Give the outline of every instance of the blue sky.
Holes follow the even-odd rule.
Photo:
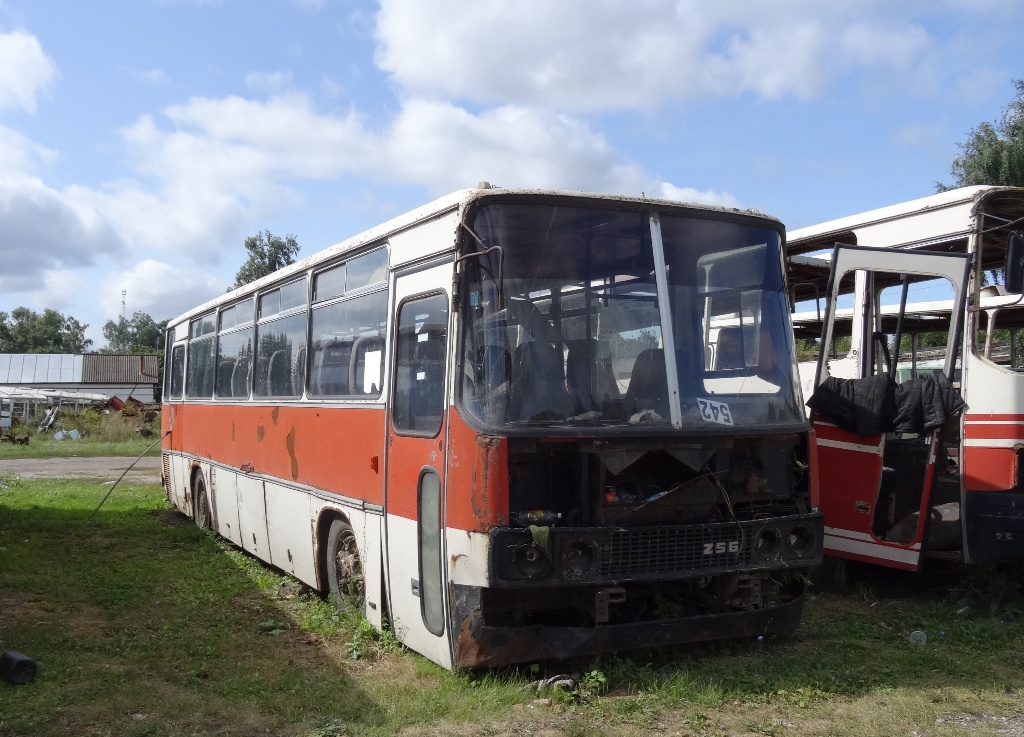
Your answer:
[[[1024,77],[1020,39],[1024,10],[1020,0],[716,0],[472,0],[151,0],[74,2],[51,0],[0,0],[0,310],[52,307],[91,325],[88,334],[101,348],[103,323],[120,315],[123,289],[128,315],[142,310],[160,321],[223,292],[244,259],[243,240],[260,230],[296,235],[305,256],[449,191],[487,180],[504,186],[545,187],[659,196],[762,210],[794,228],[930,194],[936,181],[947,181],[958,144],[977,123],[996,120],[1013,94],[1012,79]]]

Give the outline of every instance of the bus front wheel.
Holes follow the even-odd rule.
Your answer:
[[[334,519],[331,524],[327,544],[327,571],[331,598],[337,609],[342,612],[360,613],[364,611],[365,588],[363,570],[353,529],[348,523],[340,519]]]

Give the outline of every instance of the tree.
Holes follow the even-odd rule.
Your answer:
[[[0,312],[0,353],[83,353],[92,345],[93,341],[85,338],[85,331],[89,325],[79,323],[76,319],[52,309],[47,309],[41,314],[24,307],[17,307],[9,313]]]
[[[243,244],[249,256],[236,275],[234,289],[254,281],[294,262],[300,248],[294,235],[287,235],[284,239],[265,230],[247,238]]]
[[[130,320],[126,320],[122,315],[117,321],[108,320],[103,328],[103,334],[108,342],[108,346],[105,352],[127,354],[141,354],[162,353],[164,345],[164,337],[167,321],[155,322],[150,315],[142,312],[135,312]]]
[[[983,122],[970,133],[966,142],[959,144],[961,154],[954,159],[950,170],[956,181],[951,186],[936,182],[936,190],[942,192],[953,188],[983,184],[1017,186],[1024,186],[1024,80],[1013,80],[1018,96],[1004,108],[1001,119],[998,123]]]

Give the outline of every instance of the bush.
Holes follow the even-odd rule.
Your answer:
[[[69,411],[61,411],[57,427],[65,430],[78,429],[84,436],[96,441],[109,442],[117,442],[137,439],[141,435],[145,437],[155,437],[159,432],[159,413],[141,412],[135,406],[131,412],[107,410],[101,411],[94,408],[87,408],[76,414]]]

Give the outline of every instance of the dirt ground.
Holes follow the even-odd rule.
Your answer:
[[[84,478],[115,481],[136,459],[132,457],[56,457],[52,458],[11,459],[0,460],[0,474],[10,474],[26,479],[51,478]],[[144,484],[160,484],[160,458],[156,456],[145,456],[137,461],[121,483]]]

